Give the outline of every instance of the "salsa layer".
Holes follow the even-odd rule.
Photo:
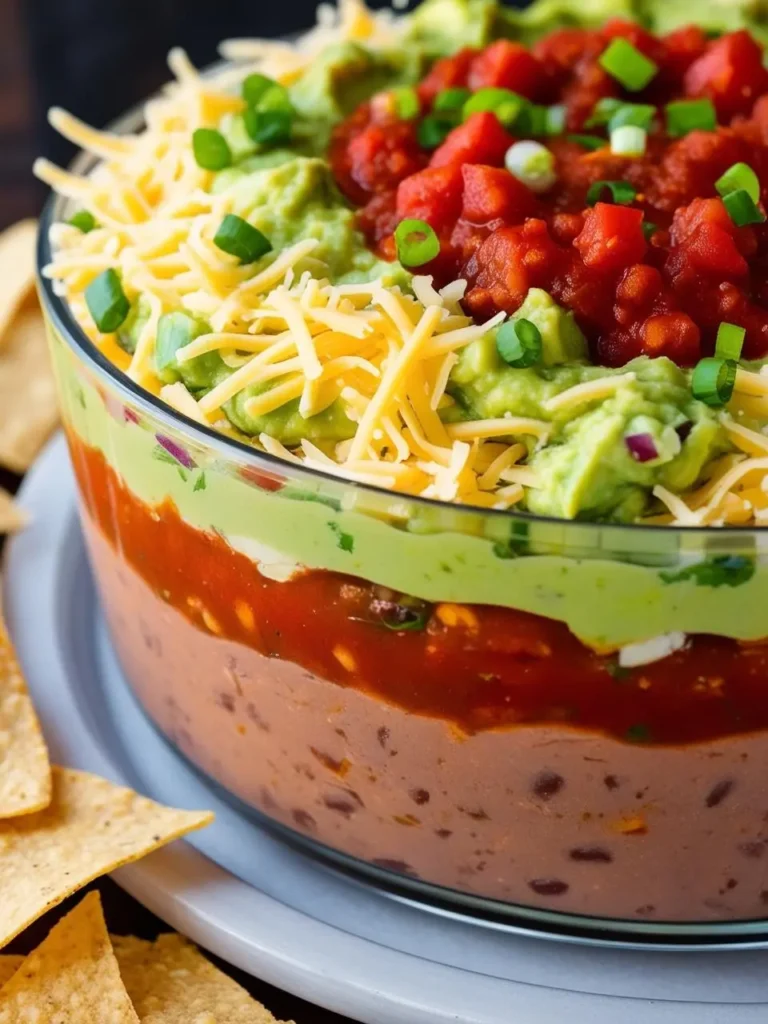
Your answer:
[[[555,723],[570,728],[604,733],[638,744],[684,744],[768,728],[768,695],[764,683],[768,669],[768,646],[697,635],[678,653],[636,670],[621,669],[615,655],[601,656],[575,639],[565,626],[547,618],[485,605],[428,604],[340,573],[310,571],[279,583],[260,574],[250,558],[234,550],[220,533],[197,530],[186,523],[171,500],[152,508],[133,495],[99,450],[87,446],[70,431],[69,442],[83,499],[89,514],[113,546],[163,600],[212,637],[228,638],[272,657],[297,663],[321,678],[362,691],[416,714],[442,719],[464,733],[529,724]]]
[[[387,258],[395,257],[394,229],[406,217],[427,222],[440,238],[440,254],[421,269],[443,283],[462,277],[470,282],[464,307],[480,321],[499,311],[515,314],[531,288],[542,288],[573,312],[590,342],[592,360],[616,367],[639,355],[666,356],[684,366],[713,351],[718,328],[724,321],[747,329],[743,355],[754,360],[768,354],[768,234],[759,205],[747,218],[732,215],[715,185],[735,165],[747,164],[760,183],[768,178],[768,78],[761,45],[744,30],[712,40],[695,24],[658,38],[635,23],[615,20],[599,30],[567,28],[552,32],[530,48],[504,38],[483,49],[466,49],[439,61],[414,92],[415,103],[379,96],[359,107],[334,133],[329,157],[342,192],[360,208],[359,221],[371,245]],[[548,148],[554,162],[552,182],[539,190],[504,166],[514,142],[535,139]],[[623,154],[614,134],[615,128],[645,132],[642,151]],[[599,182],[620,183],[626,194],[605,189],[589,194]],[[642,60],[648,61],[645,76],[631,73]],[[607,49],[618,53],[618,63],[606,58]],[[766,197],[760,185],[753,200]]]

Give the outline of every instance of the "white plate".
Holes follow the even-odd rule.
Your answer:
[[[9,625],[55,759],[135,787],[157,799],[183,807],[213,807],[218,817],[214,826],[114,874],[123,887],[164,920],[231,963],[299,996],[368,1024],[541,1024],[613,1024],[619,1016],[623,1024],[746,1024],[768,1019],[768,953],[759,951],[642,952],[550,942],[489,928],[458,917],[438,916],[348,880],[287,847],[220,801],[154,731],[136,704],[121,675],[104,626],[76,519],[73,484],[63,439],[52,441],[24,484],[20,501],[31,516],[31,526],[9,544],[4,588]]]

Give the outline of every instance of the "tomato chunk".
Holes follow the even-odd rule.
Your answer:
[[[383,191],[398,184],[401,180],[419,170],[424,162],[417,143],[412,124],[403,122],[392,125],[371,124],[349,142],[347,154],[350,178],[363,192],[372,193]]]
[[[445,89],[466,86],[471,65],[476,56],[478,51],[470,48],[465,48],[452,56],[438,60],[418,88],[419,95],[423,102],[432,104],[436,96]]]
[[[747,262],[738,249],[732,234],[720,225],[710,221],[700,224],[685,241],[683,248],[683,254],[687,263],[702,272],[715,276],[720,276],[728,279],[745,276],[748,270]]]
[[[462,167],[463,183],[462,218],[476,224],[484,224],[496,220],[502,220],[506,222],[521,221],[534,212],[536,205],[536,198],[533,192],[506,170],[479,164],[466,164]]]
[[[573,243],[587,266],[608,271],[617,271],[642,260],[647,248],[642,228],[643,214],[640,210],[598,202],[593,209],[587,213],[583,230]]]
[[[768,72],[763,65],[763,50],[747,32],[742,30],[722,37],[711,44],[706,53],[690,66],[685,76],[684,84],[687,96],[711,98],[721,118],[728,119],[738,114],[745,114],[749,112],[758,96],[768,90]]]
[[[466,122],[451,131],[443,143],[434,153],[429,166],[438,167],[453,163],[480,163],[495,166],[502,166],[507,149],[513,144],[514,139],[503,127],[495,115],[489,112],[478,112],[471,115]]]
[[[453,164],[442,167],[428,168],[404,180],[398,187],[396,208],[398,219],[409,218],[421,219],[430,224],[438,233],[446,227],[453,224],[460,216],[464,183],[461,166]]]
[[[472,91],[487,87],[497,87],[509,89],[522,95],[529,99],[536,99],[545,83],[543,67],[534,55],[521,44],[502,39],[486,48],[473,60],[469,74],[468,83]]]
[[[690,316],[682,312],[673,312],[650,316],[643,325],[642,334],[643,342],[642,351],[651,357],[666,356],[680,365],[694,365],[701,356],[701,332]]]

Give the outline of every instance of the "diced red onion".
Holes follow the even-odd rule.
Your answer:
[[[180,445],[172,439],[158,433],[155,438],[159,445],[165,449],[173,458],[183,466],[190,470],[195,468],[196,464],[189,453]]]
[[[658,458],[658,451],[652,435],[645,433],[641,433],[625,437],[625,443],[633,459],[638,462],[643,463],[654,460]]]

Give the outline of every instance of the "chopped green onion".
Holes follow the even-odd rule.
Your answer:
[[[81,231],[84,235],[97,228],[97,222],[93,215],[88,210],[79,210],[69,219],[67,223]]]
[[[619,205],[629,205],[636,199],[637,191],[629,182],[602,180],[593,184],[588,190],[586,199],[587,205],[593,206],[600,201],[605,191],[609,190],[613,202]]]
[[[272,79],[264,75],[258,73],[254,73],[247,76],[243,81],[241,90],[243,98],[249,106],[256,106],[267,91],[278,84]]]
[[[417,219],[404,219],[398,225],[394,233],[398,258],[405,267],[417,267],[427,263],[434,259],[440,252],[440,242],[435,232],[427,222]]]
[[[707,99],[677,101],[667,104],[665,108],[668,135],[672,137],[682,137],[695,130],[714,131],[717,126],[717,113],[712,101]]]
[[[173,382],[173,372],[169,375],[167,371],[174,371],[178,368],[177,354],[178,350],[186,346],[202,332],[199,325],[189,314],[182,312],[171,312],[163,315],[158,319],[156,341],[154,355],[156,370],[161,379]]]
[[[736,361],[740,359],[747,330],[739,326],[724,321],[719,327],[716,341],[715,356],[720,359]]]
[[[433,105],[433,110],[437,112],[460,112],[466,103],[472,95],[469,89],[461,87],[454,87],[443,90],[436,96]]]
[[[263,233],[239,216],[232,214],[227,214],[223,219],[214,237],[214,243],[220,250],[238,258],[242,264],[251,264],[272,250],[272,244]]]
[[[455,120],[446,114],[441,116],[432,114],[424,118],[420,123],[417,129],[417,136],[420,146],[425,149],[432,150],[440,146],[450,132],[456,125]]]
[[[263,111],[250,108],[244,113],[244,124],[249,137],[255,142],[265,146],[275,146],[288,142],[291,137],[293,118],[291,114],[286,111],[276,110],[267,110]]]
[[[106,334],[115,332],[123,323],[127,317],[130,310],[130,303],[123,290],[120,278],[115,270],[111,268],[102,272],[89,284],[84,293],[87,306],[96,326],[101,333]]]
[[[223,135],[218,130],[207,128],[199,128],[194,132],[192,137],[194,158],[199,167],[212,171],[218,171],[230,166],[232,162],[232,154],[229,146]]]
[[[570,134],[566,136],[568,141],[576,144],[590,151],[597,151],[608,146],[608,141],[604,138],[596,135],[586,134]]]
[[[723,203],[733,223],[739,227],[766,222],[766,216],[758,207],[744,188],[723,196]]]
[[[551,188],[557,180],[554,154],[542,144],[531,140],[525,140],[513,144],[507,151],[505,157],[505,166],[512,175],[533,191],[539,193],[544,192]]]
[[[540,137],[547,135],[547,108],[536,104],[526,103],[513,123],[515,132],[524,136]]]
[[[655,106],[647,104],[622,104],[611,116],[608,123],[609,131],[625,126],[634,126],[650,132],[657,110]]]
[[[691,385],[694,397],[712,407],[720,407],[726,404],[731,398],[735,384],[737,365],[735,361],[709,357],[701,360],[696,366],[693,372]]]
[[[642,230],[646,241],[650,241],[653,236],[659,229],[656,223],[649,221],[644,221],[642,225]]]
[[[628,90],[633,92],[642,90],[651,82],[658,72],[658,65],[647,57],[631,43],[623,38],[614,38],[598,60],[602,68]]]
[[[760,182],[755,172],[748,164],[741,162],[733,165],[719,178],[715,184],[716,189],[722,197],[732,192],[742,190],[746,191],[755,204],[759,202],[761,191]]]
[[[540,361],[542,353],[542,337],[539,328],[531,321],[523,318],[507,320],[498,330],[496,338],[496,345],[500,356],[508,364],[514,367],[521,368],[533,366]]]
[[[596,103],[590,116],[585,123],[585,127],[589,128],[607,125],[613,116],[626,105],[624,101],[614,98],[607,97],[600,100]]]
[[[477,91],[466,101],[462,109],[463,120],[467,119],[473,114],[479,112],[493,112],[502,124],[508,126],[512,125],[526,105],[528,101],[510,90],[488,86]]]
[[[262,93],[258,101],[255,105],[255,109],[261,112],[268,111],[279,111],[287,114],[292,117],[296,114],[290,99],[289,93],[285,87],[277,83],[273,83],[270,87]]]
[[[565,130],[567,118],[567,109],[565,105],[558,104],[546,108],[545,119],[545,135],[555,136],[562,134]]]
[[[611,152],[615,155],[633,157],[638,157],[644,155],[647,147],[648,135],[645,129],[632,125],[624,125],[611,130],[610,137]]]
[[[414,120],[419,114],[421,110],[421,105],[418,95],[414,89],[409,87],[404,87],[393,90],[393,96],[398,117],[402,120],[407,121]]]

